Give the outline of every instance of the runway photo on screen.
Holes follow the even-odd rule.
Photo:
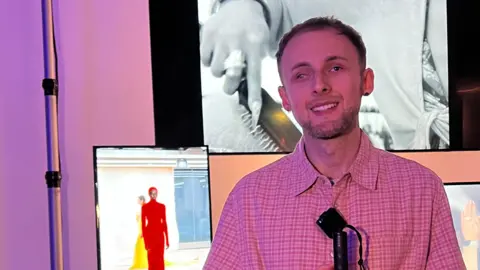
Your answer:
[[[280,38],[295,25],[313,17],[324,16],[333,16],[350,25],[361,33],[367,49],[367,64],[375,73],[375,92],[363,98],[359,119],[360,127],[368,134],[375,147],[390,150],[448,149],[450,144],[449,125],[449,91],[446,1],[410,0],[360,1],[348,0],[338,1],[316,0],[240,1],[228,1],[218,6],[218,1],[198,0],[200,30],[200,46],[204,139],[211,152],[291,152],[301,135],[302,130],[291,114],[282,108],[278,88],[281,84],[276,61],[274,57]],[[241,85],[248,95],[246,103],[242,103]]]
[[[116,148],[109,148],[96,148],[96,178],[95,185],[96,191],[97,239],[99,270],[133,270],[150,269],[193,270],[202,269],[205,260],[210,248],[211,238],[209,183],[207,147],[182,149],[136,148],[132,147]]]

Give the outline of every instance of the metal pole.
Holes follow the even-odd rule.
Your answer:
[[[63,270],[63,245],[62,236],[61,191],[61,178],[59,153],[57,104],[58,86],[56,75],[56,62],[54,34],[53,12],[52,7],[52,0],[42,0],[43,47],[44,59],[44,78],[42,84],[44,91],[45,100],[46,120],[47,156],[47,162],[48,169],[45,176],[48,192],[49,225],[50,243],[50,257],[52,270]]]

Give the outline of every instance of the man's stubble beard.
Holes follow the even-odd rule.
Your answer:
[[[322,140],[329,140],[337,138],[343,135],[347,134],[352,131],[354,127],[356,122],[356,118],[358,117],[359,109],[355,109],[351,107],[346,109],[342,113],[342,117],[338,120],[321,123],[322,124],[313,125],[311,120],[307,121],[301,125],[303,127],[304,133],[306,133],[311,137],[315,139]]]

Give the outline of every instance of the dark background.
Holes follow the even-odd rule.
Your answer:
[[[197,1],[158,1],[150,0],[150,16],[154,111],[156,145],[164,147],[177,147],[200,146],[204,145],[203,131],[199,44],[199,29],[197,5]],[[480,114],[480,43],[478,39],[480,35],[480,0],[448,0],[447,8],[448,20],[449,69],[450,127],[450,150],[480,149],[480,124],[476,124]]]

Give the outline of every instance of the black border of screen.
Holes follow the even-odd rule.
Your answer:
[[[212,211],[211,190],[210,167],[210,154],[208,150],[208,146],[202,144],[201,146],[196,146],[182,147],[183,146],[175,147],[164,147],[152,145],[99,145],[93,146],[93,162],[94,174],[93,178],[94,188],[94,208],[95,216],[96,244],[97,266],[97,270],[101,270],[101,252],[100,229],[100,224],[96,222],[98,221],[97,205],[99,205],[98,189],[97,185],[98,181],[97,160],[97,151],[101,149],[128,149],[145,148],[167,150],[173,150],[177,151],[181,148],[205,148],[205,150],[207,161],[208,190],[209,198],[209,205],[210,239],[210,244],[213,240],[213,228]]]
[[[204,145],[204,139],[200,69],[198,8],[196,0],[190,1],[161,1],[149,0],[150,29],[154,108],[155,140],[156,145],[162,145],[170,147]],[[474,20],[471,15],[480,10],[480,5],[473,0],[447,0],[448,61],[449,85],[449,105],[450,147],[447,151],[456,151],[463,150],[462,117],[462,106],[460,98],[456,93],[456,87],[465,72],[467,66],[480,71],[479,64],[472,64],[468,57],[463,54],[467,41],[471,41],[471,37],[480,32],[475,25],[468,24]],[[424,151],[404,149],[399,151]],[[426,151],[441,151],[433,148]],[[245,154],[256,154],[250,151]]]

